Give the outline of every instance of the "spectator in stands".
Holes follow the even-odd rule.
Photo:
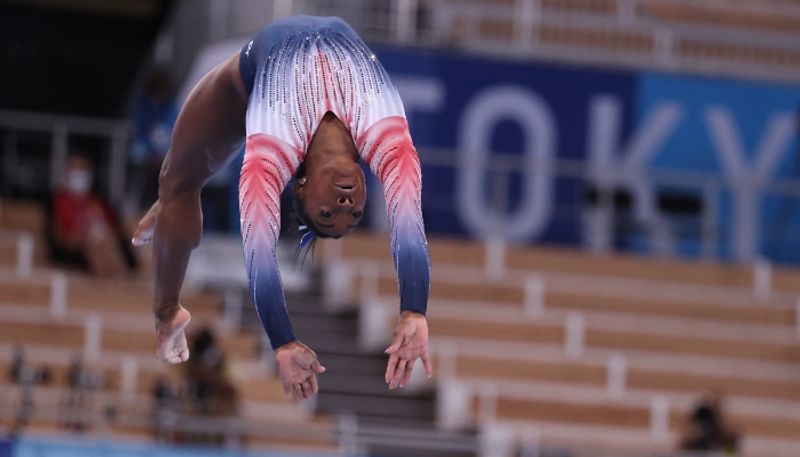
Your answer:
[[[157,200],[158,180],[161,164],[168,150],[173,127],[177,117],[177,110],[172,93],[172,84],[165,70],[157,67],[150,75],[138,100],[136,101],[132,115],[133,127],[133,141],[130,152],[131,169],[133,170],[132,183],[134,197],[137,201],[140,209],[147,208]]]
[[[735,454],[738,450],[739,438],[738,432],[727,423],[723,413],[723,399],[721,394],[717,392],[710,392],[701,399],[694,407],[688,419],[688,427],[681,443],[681,449],[689,451],[716,451]]]
[[[8,372],[10,381],[19,387],[19,401],[14,419],[11,425],[11,434],[16,435],[20,434],[30,420],[34,412],[34,387],[49,384],[51,377],[51,373],[49,368],[43,366],[36,368],[29,367],[26,363],[25,358],[24,351],[21,346],[15,346]]]
[[[191,405],[190,413],[203,416],[230,417],[237,415],[238,409],[238,392],[228,374],[225,356],[218,344],[215,336],[210,328],[203,328],[192,338],[191,349],[191,355],[186,367],[186,376],[187,392]],[[209,444],[213,443],[223,444],[224,436],[214,435],[195,436],[195,441],[199,441]]]
[[[23,384],[27,383],[45,385],[49,383],[51,378],[51,369],[45,366],[41,366],[33,368],[27,365],[25,359],[24,350],[22,346],[17,345],[13,348],[12,359],[8,373],[10,381],[15,384]]]
[[[217,342],[215,335],[209,328],[202,328],[194,337],[192,343],[192,356],[188,362],[186,369],[188,393],[195,405],[195,411],[204,414],[218,414],[221,409],[227,409],[224,405],[220,405],[220,400],[225,402],[233,399],[219,397],[228,395],[233,387],[228,375],[225,357]]]
[[[8,375],[11,382],[16,384],[21,380],[23,376],[24,364],[24,352],[21,346],[16,345],[13,350],[12,361],[9,367]]]
[[[177,421],[178,413],[177,407],[178,393],[170,381],[165,377],[161,376],[156,379],[151,390],[153,403],[152,418],[152,432],[155,441],[161,443],[169,443],[174,442],[175,438],[174,430]]]
[[[88,270],[99,276],[119,278],[135,268],[135,262],[125,240],[116,216],[106,201],[92,190],[94,177],[92,163],[86,158],[78,154],[73,154],[68,159],[60,189],[54,195],[51,204],[50,225],[50,235],[53,257],[55,261]]]
[[[63,400],[61,413],[63,417],[63,426],[68,429],[78,432],[84,431],[86,427],[87,423],[84,416],[88,411],[89,400],[90,400],[89,390],[85,388],[87,374],[84,369],[82,358],[76,354],[73,358],[67,373],[66,380],[69,389]]]

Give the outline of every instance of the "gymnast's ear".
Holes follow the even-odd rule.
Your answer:
[[[296,179],[295,179],[294,183],[293,192],[294,192],[296,196],[304,196],[305,186],[307,182],[307,178],[305,177],[301,177]]]

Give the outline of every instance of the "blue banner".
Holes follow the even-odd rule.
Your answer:
[[[610,71],[519,61],[505,61],[410,50],[378,49],[377,54],[400,90],[418,149],[440,148],[459,152],[459,157],[452,157],[456,170],[423,160],[425,219],[429,231],[483,237],[500,234],[515,242],[553,242],[580,245],[603,243],[602,234],[610,229],[588,212],[595,188],[612,188],[625,194],[617,208],[631,220],[616,221],[610,243],[645,250],[660,249],[699,255],[699,239],[714,230],[713,256],[747,260],[764,254],[781,261],[800,261],[800,246],[787,235],[800,227],[800,206],[796,198],[778,197],[764,184],[777,178],[800,178],[800,165],[796,165],[799,89],[793,86],[629,71]],[[551,179],[546,171],[549,158],[576,160],[586,164],[592,177],[590,186],[576,176]],[[489,173],[485,167],[510,155],[520,156],[522,165],[507,173]],[[667,171],[692,172],[693,180],[667,179]],[[714,214],[715,224],[700,220],[700,213]],[[695,208],[691,221],[681,211],[685,208]]]
[[[800,227],[800,206],[797,198],[777,195],[763,187],[764,183],[780,178],[800,179],[797,159],[798,145],[797,139],[798,125],[797,110],[800,105],[800,89],[791,86],[740,81],[643,73],[639,78],[637,102],[637,123],[644,123],[647,116],[668,106],[673,106],[677,114],[674,123],[666,128],[663,142],[653,147],[654,153],[648,164],[650,167],[705,172],[723,183],[715,215],[722,223],[718,226],[720,240],[719,253],[723,258],[747,258],[763,255],[779,261],[800,261],[800,247],[791,235]]]
[[[633,107],[634,77],[629,73],[561,67],[528,62],[505,61],[383,49],[378,55],[401,92],[415,142],[422,151],[427,147],[469,151],[464,157],[453,158],[453,162],[468,167],[483,167],[490,161],[506,155],[525,155],[527,167],[511,171],[503,188],[505,198],[497,199],[496,177],[487,172],[458,173],[442,167],[426,166],[423,173],[425,198],[436,204],[426,205],[426,224],[432,232],[464,233],[481,237],[504,229],[508,237],[520,242],[543,241],[576,244],[581,240],[580,213],[585,192],[580,180],[564,178],[553,180],[535,175],[542,161],[549,157],[585,160],[590,105],[596,97],[611,97],[622,106],[626,115],[622,122],[622,130],[627,131]],[[497,208],[496,201],[507,200],[507,208]]]
[[[13,447],[11,442],[3,439],[0,439],[0,457],[12,457],[13,453]]]

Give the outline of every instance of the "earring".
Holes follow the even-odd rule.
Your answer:
[[[307,182],[307,178],[305,177],[301,177],[298,182],[300,186],[304,186]]]

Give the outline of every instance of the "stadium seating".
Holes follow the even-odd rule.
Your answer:
[[[152,434],[152,390],[156,379],[181,380],[181,367],[171,367],[158,361],[154,354],[153,324],[150,309],[152,290],[149,280],[135,279],[116,281],[96,279],[75,273],[59,273],[47,263],[41,235],[44,222],[42,210],[38,205],[3,201],[0,208],[0,304],[3,310],[0,317],[0,397],[9,407],[3,408],[4,422],[12,423],[22,391],[6,377],[15,347],[22,347],[28,367],[47,367],[52,375],[48,385],[34,387],[33,397],[35,414],[28,425],[41,433],[60,433],[65,418],[59,415],[70,392],[67,383],[67,373],[74,357],[82,355],[86,369],[95,375],[100,375],[107,381],[92,393],[90,410],[97,425],[88,430],[89,436],[145,439]],[[284,397],[281,383],[262,362],[260,354],[261,340],[252,334],[231,332],[219,324],[223,319],[219,295],[213,292],[195,291],[183,297],[193,313],[193,326],[210,325],[217,329],[228,360],[229,369],[239,389],[241,442],[251,447],[275,446],[299,449],[330,451],[335,441],[333,420],[324,416],[316,417],[303,405],[298,405]],[[16,239],[20,233],[32,233],[36,252],[35,270],[26,277],[16,277],[17,246]],[[62,278],[65,296],[62,304],[54,304],[58,279]],[[99,425],[107,407],[114,408],[115,416],[105,427]],[[100,330],[96,337],[90,337],[89,320],[94,320]],[[134,387],[127,386],[130,380],[132,363]]]
[[[796,69],[800,62],[800,49],[791,45],[800,27],[800,10],[794,3],[777,0],[757,1],[697,3],[678,0],[575,0],[563,1],[549,0],[525,1],[449,0],[429,6],[434,16],[438,16],[435,33],[445,42],[477,49],[491,49],[495,52],[506,52],[510,49],[532,50],[542,55],[565,59],[571,55],[582,61],[657,64],[675,65],[676,61],[696,70],[727,68],[749,74],[756,74],[767,65],[773,76]],[[528,26],[520,26],[521,9],[534,8],[536,15]],[[744,40],[742,34],[760,34],[762,39]]]
[[[800,436],[799,393],[800,340],[796,337],[796,311],[793,300],[800,282],[796,270],[772,269],[768,298],[757,298],[753,289],[755,273],[752,267],[644,259],[621,255],[596,255],[556,248],[518,248],[502,251],[500,275],[488,266],[498,254],[480,244],[431,239],[433,270],[429,319],[438,384],[442,390],[462,385],[466,412],[458,427],[501,425],[515,431],[521,441],[534,426],[544,443],[646,450],[671,450],[696,398],[713,388],[727,394],[731,421],[743,432],[745,455],[788,455]],[[14,344],[24,344],[31,365],[47,365],[53,370],[53,385],[37,388],[37,409],[56,411],[68,392],[64,381],[72,356],[86,350],[88,316],[100,319],[99,357],[86,362],[91,370],[104,375],[109,383],[96,393],[96,408],[116,403],[126,416],[110,429],[119,436],[144,438],[149,432],[149,392],[158,377],[178,378],[180,372],[160,364],[152,355],[152,324],[148,310],[150,286],[137,280],[110,282],[66,274],[66,314],[54,316],[52,275],[45,265],[28,278],[4,281],[0,301],[5,308],[0,324],[0,370],[7,370]],[[331,448],[334,424],[326,417],[316,418],[284,399],[279,382],[265,372],[258,358],[259,341],[248,335],[227,334],[223,340],[242,395],[242,414],[249,426],[276,427],[275,422],[310,431],[324,439],[311,447]],[[377,298],[386,303],[396,303],[396,284],[385,237],[354,235],[341,240],[320,242],[317,260],[322,266],[332,261],[349,273],[350,302]],[[221,320],[216,294],[199,292],[187,297],[197,322]],[[136,387],[123,399],[123,359],[137,361]],[[298,446],[302,441],[256,433],[243,438],[247,443]],[[665,430],[654,436],[655,399],[665,399]],[[576,315],[580,317],[580,343],[575,354],[568,348]],[[541,302],[531,309],[530,278],[541,282]],[[624,363],[622,387],[612,383],[613,359]],[[58,429],[58,417],[34,420],[33,425],[42,430]],[[4,271],[13,272],[14,249],[9,249]],[[19,224],[14,230],[36,229],[35,216],[26,224]],[[0,389],[8,394],[14,390],[5,380]]]
[[[704,393],[714,389],[727,395],[730,420],[743,434],[745,455],[791,455],[800,443],[800,416],[796,413],[800,398],[800,340],[796,333],[797,312],[794,302],[800,277],[795,270],[773,268],[770,278],[771,289],[766,299],[753,292],[756,273],[753,267],[631,257],[623,255],[593,255],[567,249],[514,247],[503,253],[501,275],[491,272],[492,249],[478,244],[432,239],[430,245],[433,271],[429,323],[441,389],[463,386],[469,414],[458,423],[462,427],[498,422],[518,431],[521,440],[533,425],[544,443],[614,447],[618,449],[673,450],[694,402]],[[352,301],[365,300],[396,305],[397,286],[384,237],[353,237],[320,245],[320,261],[347,265]],[[653,435],[656,398],[666,400],[665,428],[659,436]],[[532,276],[542,283],[541,302],[532,309],[528,281]],[[570,320],[580,320],[578,352],[570,353]],[[624,363],[621,385],[613,385],[613,363]]]

